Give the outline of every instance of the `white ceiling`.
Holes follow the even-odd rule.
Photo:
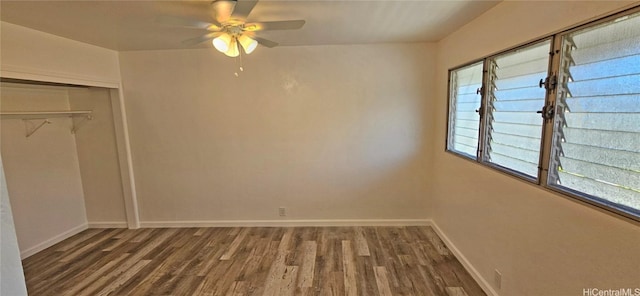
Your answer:
[[[260,32],[259,36],[275,41],[283,45],[315,45],[437,41],[497,4],[500,1],[462,0],[435,1],[425,0],[331,1],[327,0],[317,1],[306,0],[288,1],[260,0],[248,17],[248,21],[266,21],[303,19],[307,22],[302,29],[294,31],[278,31]],[[20,1],[1,0],[1,20],[75,40],[119,51],[186,48],[180,41],[202,35],[207,31],[197,29],[167,27],[156,22],[156,17],[162,15],[186,17],[206,21],[212,20],[211,1]],[[207,42],[195,47],[212,46]]]

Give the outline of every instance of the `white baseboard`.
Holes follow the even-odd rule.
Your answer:
[[[425,226],[430,225],[430,220],[424,219],[345,219],[341,220],[224,220],[202,221],[141,221],[140,226],[143,228],[176,228],[199,227],[318,227],[341,226]]]
[[[428,226],[431,226],[435,231],[455,257],[460,261],[463,266],[480,286],[487,295],[492,296],[500,296],[493,288],[489,283],[475,268],[471,263],[452,242],[442,230],[438,226],[433,220],[429,220]]]
[[[127,222],[109,221],[103,221],[99,222],[89,222],[88,224],[88,228],[127,228],[128,226]]]
[[[89,227],[86,223],[81,225],[74,227],[68,230],[34,246],[20,252],[21,259],[25,259],[64,240],[85,230]]]

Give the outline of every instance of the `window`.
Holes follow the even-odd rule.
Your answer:
[[[638,7],[634,12],[627,12],[596,23],[576,28],[524,46],[488,57],[472,65],[450,70],[449,115],[447,150],[470,158],[497,169],[635,219],[640,221],[640,13]]]
[[[475,158],[478,146],[479,116],[478,112],[481,104],[481,90],[483,75],[483,64],[481,62],[450,72],[450,88],[449,133],[450,131],[448,148],[469,157]]]
[[[486,109],[487,125],[485,134],[487,138],[484,150],[483,160],[489,163],[495,164],[532,179],[537,179],[539,162],[543,120],[537,112],[545,105],[545,89],[539,87],[539,81],[547,77],[551,47],[551,39],[532,45],[488,59],[488,68],[489,74]]]
[[[561,82],[558,86],[550,171],[548,177],[548,185],[565,190],[569,190],[597,198],[621,208],[638,214],[640,207],[640,12],[561,36],[562,40],[562,48],[558,77]]]

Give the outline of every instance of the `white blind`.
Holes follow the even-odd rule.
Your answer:
[[[587,194],[636,213],[640,213],[640,13],[564,36],[559,78],[560,83],[558,91],[557,112],[554,122],[554,139],[550,172],[548,181],[551,185]]]
[[[486,151],[484,161],[489,162],[537,179],[543,119],[536,112],[544,107],[546,90],[539,87],[539,81],[547,77],[551,40],[546,40],[514,52],[510,52],[490,59],[489,78],[487,132]]]
[[[448,149],[464,154],[475,159],[478,145],[479,115],[476,111],[480,107],[481,97],[477,90],[481,88],[482,82],[483,66],[481,62],[451,72],[450,83],[450,101]]]

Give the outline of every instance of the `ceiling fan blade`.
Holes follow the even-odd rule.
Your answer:
[[[193,46],[210,40],[224,33],[220,32],[213,32],[201,36],[189,39],[182,41],[182,44],[186,46]]]
[[[278,46],[278,43],[262,38],[255,36],[251,38],[255,39],[255,40],[260,44],[266,47],[271,48]]]
[[[246,20],[248,16],[251,12],[257,3],[257,0],[237,0],[231,16],[232,19],[235,19]]]
[[[184,18],[172,16],[158,16],[156,19],[156,23],[168,26],[193,28],[206,29],[211,31],[215,31],[220,30],[221,26],[218,24],[206,22]]]
[[[298,29],[302,28],[305,23],[305,20],[291,20],[287,21],[276,21],[262,22],[248,23],[244,25],[245,30],[250,31],[254,31],[277,30],[287,30]]]
[[[211,4],[213,8],[215,18],[218,22],[219,23],[224,23],[230,19],[236,5],[236,1],[224,0],[219,0],[212,2],[212,4]]]

